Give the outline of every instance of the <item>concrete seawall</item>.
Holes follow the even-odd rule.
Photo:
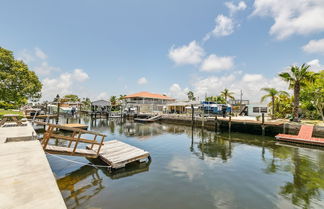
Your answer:
[[[58,187],[54,176],[48,162],[42,147],[39,141],[35,139],[36,134],[33,128],[29,123],[25,126],[15,127],[8,127],[0,128],[0,208],[6,208],[11,209],[16,208],[33,209],[37,208],[46,209],[67,209]]]
[[[229,121],[228,117],[226,118],[222,118],[218,117],[218,126],[217,121],[213,118],[205,118],[204,120],[200,117],[195,118],[194,123],[192,121],[191,117],[163,115],[160,121],[166,123],[176,124],[183,125],[192,126],[192,124],[196,127],[203,127],[208,130],[215,131],[219,128],[222,131],[229,131]],[[280,133],[291,134],[298,134],[301,124],[273,122],[264,122],[264,135],[269,136],[274,136]],[[251,121],[235,120],[231,120],[231,131],[236,132],[249,133],[253,134],[262,135],[263,131],[262,126],[262,122],[258,121]],[[314,137],[319,137],[324,138],[324,126],[315,126],[313,134]]]

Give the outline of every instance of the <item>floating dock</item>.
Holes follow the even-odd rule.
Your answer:
[[[143,150],[133,146],[117,140],[112,140],[110,141],[106,141],[102,147],[99,153],[99,158],[106,163],[111,166],[111,168],[115,169],[122,168],[126,166],[126,164],[133,162],[142,160],[146,159],[150,159],[150,155],[149,152]],[[94,145],[92,149],[92,150],[97,151],[98,145]],[[87,146],[88,149],[91,149],[91,146]]]
[[[313,131],[313,126],[306,125],[302,125],[301,127],[298,135],[280,134],[276,135],[275,138],[279,141],[289,142],[296,143],[311,145],[324,146],[324,138],[318,138],[312,137]]]
[[[138,118],[134,118],[134,121],[139,122],[154,122],[159,120],[163,117],[161,115],[157,115],[155,116],[154,116],[146,118],[140,118],[136,117]]]
[[[58,187],[56,181],[41,145],[39,141],[35,140],[36,133],[29,123],[25,126],[9,127],[0,128],[0,208],[16,209],[20,208],[29,209],[39,208],[46,209],[67,209]]]
[[[71,128],[77,128],[81,129],[86,130],[88,129],[88,125],[75,123],[70,123],[72,124],[63,124],[63,126]]]

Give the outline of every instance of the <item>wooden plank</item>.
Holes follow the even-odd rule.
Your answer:
[[[74,153],[73,152],[73,148],[65,147],[56,146],[52,145],[47,145],[46,149],[44,150],[47,152],[56,154],[71,155],[72,153],[78,155],[82,156],[86,155],[92,157],[97,157],[97,153],[92,150],[82,149],[76,149]]]
[[[82,138],[79,139],[71,136],[68,136],[56,134],[51,134],[50,137],[53,138],[58,139],[62,139],[70,141],[74,141],[74,142],[78,140],[80,142],[92,144],[95,144],[100,145],[100,143],[96,141],[92,140],[90,140]]]
[[[114,168],[120,168],[131,162],[137,161],[143,159],[145,159],[149,157],[149,153],[143,150],[133,146],[116,140],[111,140],[113,141],[104,142],[104,144],[101,149],[99,153],[99,157],[105,162]],[[92,149],[93,151],[97,151],[98,147],[98,145],[94,145]],[[91,146],[87,146],[88,149],[91,149]]]

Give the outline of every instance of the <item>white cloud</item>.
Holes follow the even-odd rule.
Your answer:
[[[78,80],[76,81],[82,82],[88,79],[89,79],[89,77],[87,73],[86,73],[81,69],[75,69],[73,72],[73,79]]]
[[[244,75],[242,80],[245,82],[249,82],[260,81],[264,78],[261,74],[246,74]]]
[[[169,51],[169,55],[168,53],[169,58],[179,65],[190,64],[196,64],[201,62],[202,58],[204,55],[204,50],[196,41],[192,41],[187,45],[175,48],[174,45]]]
[[[55,71],[60,71],[60,69],[59,68],[48,65],[48,63],[44,61],[45,62],[43,62],[39,65],[33,68],[32,70],[36,72],[39,75],[47,75]]]
[[[109,96],[107,92],[101,92],[101,94],[100,92],[96,98],[96,100],[106,100],[110,97]]]
[[[184,177],[188,178],[188,180],[192,181],[196,178],[202,177],[203,173],[201,166],[201,163],[196,159],[198,158],[188,158],[176,156],[174,157],[173,157],[167,166],[167,169],[169,169],[174,172],[175,175],[177,176]]]
[[[260,102],[260,99],[263,94],[259,89],[266,87],[274,87],[280,90],[287,90],[288,85],[277,76],[272,78],[267,78],[259,74],[245,74],[240,71],[236,71],[229,75],[219,76],[212,76],[204,78],[200,78],[193,82],[193,91],[195,95],[203,99],[205,95],[213,96],[221,94],[219,93],[226,88],[235,93],[234,97],[239,98],[241,89],[243,92],[243,99],[248,99],[252,102]]]
[[[252,15],[264,16],[268,16],[274,19],[274,23],[271,27],[270,34],[275,36],[278,39],[284,39],[294,34],[298,34],[305,35],[324,31],[324,0],[291,0],[287,1],[279,0],[254,0],[254,11]]]
[[[319,72],[320,70],[324,70],[324,65],[321,65],[320,61],[317,59],[313,59],[315,60],[312,60],[306,63],[309,65],[310,65],[310,69],[315,72]]]
[[[61,96],[71,93],[83,95],[82,88],[78,85],[81,83],[87,80],[89,77],[87,73],[80,69],[75,69],[74,71],[70,73],[70,72],[61,73],[58,77],[54,78],[50,78],[48,77],[42,80],[43,87],[42,91],[43,99],[46,100],[51,100],[58,94]]]
[[[24,61],[25,63],[29,63],[35,60],[35,59],[34,55],[27,50],[25,49],[22,50],[22,51],[18,53],[18,55],[17,59]]]
[[[233,2],[225,2],[226,7],[229,9],[231,15],[234,15],[236,12],[241,11],[246,9],[247,7],[246,3],[244,1],[240,1],[236,6]]]
[[[215,72],[232,69],[234,65],[234,58],[232,57],[227,56],[223,57],[220,57],[214,54],[212,54],[206,58],[202,63],[201,67],[201,71],[211,72]]]
[[[44,52],[39,48],[36,47],[35,49],[35,53],[36,57],[37,57],[43,60],[46,59],[47,59],[48,56],[44,53],[46,52]]]
[[[148,81],[145,77],[140,77],[142,78],[139,78],[137,82],[139,85],[143,85],[149,82]]]
[[[323,53],[324,55],[324,39],[321,39],[317,40],[312,40],[307,43],[307,44],[302,47],[305,52],[310,53]]]
[[[189,92],[189,88],[186,88],[182,89],[179,84],[175,83],[170,86],[168,95],[169,95],[173,98],[180,100],[187,100],[187,93]]]
[[[222,15],[218,15],[215,19],[216,24],[214,29],[205,36],[203,40],[206,41],[212,37],[213,36],[218,37],[223,36],[227,36],[233,33],[234,31],[234,22],[232,18]]]

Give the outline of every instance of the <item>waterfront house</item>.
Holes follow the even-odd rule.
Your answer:
[[[250,116],[261,116],[263,112],[265,115],[269,114],[269,109],[266,104],[258,103],[252,103],[248,105],[247,106],[247,115]]]
[[[170,103],[165,106],[165,112],[168,113],[176,113],[178,114],[191,113],[191,105],[195,105],[193,106],[197,108],[200,106],[201,106],[201,102],[197,101],[180,101],[178,102],[174,102]]]
[[[167,104],[175,101],[176,100],[163,94],[158,94],[147,92],[139,92],[137,93],[136,93],[125,96],[125,100],[126,108],[136,108],[138,114],[139,113],[147,113],[162,112],[163,110],[163,106],[167,105]]]

